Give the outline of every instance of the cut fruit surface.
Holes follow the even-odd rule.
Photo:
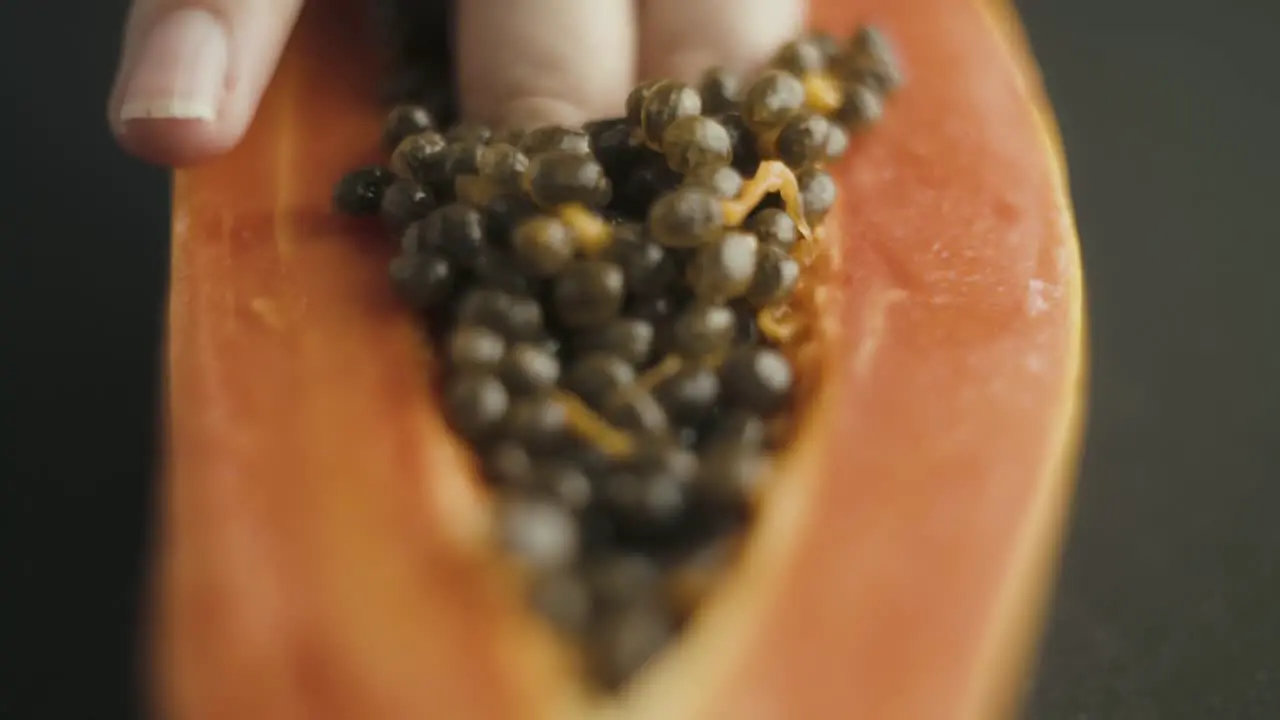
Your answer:
[[[491,546],[487,500],[465,451],[445,428],[423,370],[430,363],[412,319],[385,282],[389,253],[376,228],[331,212],[330,187],[348,168],[381,157],[377,58],[363,42],[364,4],[353,0],[310,0],[254,125],[234,152],[175,178],[166,396],[166,457],[152,652],[160,714],[174,719],[413,718],[854,718],[920,720],[999,717],[1015,708],[1069,500],[1084,377],[1083,296],[1078,250],[1056,134],[1011,9],[962,0],[820,0],[813,3],[813,26],[841,35],[868,21],[893,38],[908,80],[878,126],[858,137],[835,174],[841,195],[821,234],[839,248],[840,264],[824,295],[821,388],[770,484],[741,561],[679,642],[618,698],[602,702],[586,695],[569,656],[523,604],[516,579]]]

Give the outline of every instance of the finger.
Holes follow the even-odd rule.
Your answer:
[[[248,126],[277,63],[303,0],[134,0],[126,26],[124,47],[109,104],[109,122],[123,147],[153,162],[181,165],[228,150],[240,140]]]
[[[709,67],[719,65],[744,72],[759,66],[781,45],[799,33],[804,28],[806,3],[799,0],[642,0],[641,23],[642,41],[640,73],[642,78],[670,77],[690,82]]]
[[[634,77],[636,40],[634,11],[631,0],[459,0],[458,33],[459,84],[464,116],[490,124],[525,126],[543,123],[576,124],[595,117],[619,113]]]

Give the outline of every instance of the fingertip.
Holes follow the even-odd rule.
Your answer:
[[[593,115],[590,111],[580,105],[560,98],[541,96],[508,97],[503,104],[496,108],[495,116],[498,120],[498,124],[504,127],[531,128],[543,125],[555,125],[576,126],[589,120]]]
[[[118,142],[127,152],[149,163],[178,167],[192,165],[230,150],[238,143],[243,134],[225,126],[202,119],[160,118],[147,118],[130,120],[117,120],[113,125],[113,132]]]
[[[147,161],[167,165],[187,165],[231,149],[246,132],[303,0],[278,0],[268,3],[255,0],[134,0],[117,78],[109,104],[108,123],[122,148]]]
[[[632,0],[462,0],[459,5],[459,78],[464,114],[472,119],[501,126],[524,126],[543,123],[574,124],[607,114],[621,106],[634,76],[636,39]]]
[[[721,65],[739,72],[750,72],[757,68],[787,40],[804,29],[808,4],[803,0],[741,0],[731,3],[720,0],[647,0],[642,19],[645,41],[642,51],[642,77],[672,77],[690,82],[712,65]]]

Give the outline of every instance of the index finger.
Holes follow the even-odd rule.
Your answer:
[[[719,65],[741,72],[754,70],[785,42],[801,32],[804,26],[807,4],[804,0],[644,0],[641,24],[644,36],[641,75],[646,78],[669,77],[692,82],[705,69]]]
[[[634,10],[632,0],[460,0],[458,10],[458,46],[459,86],[464,114],[471,119],[496,125],[578,124],[592,118],[619,112],[635,76],[636,38]]]

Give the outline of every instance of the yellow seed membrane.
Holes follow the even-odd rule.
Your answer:
[[[825,115],[830,115],[840,108],[844,100],[844,93],[838,80],[828,72],[807,73],[803,79],[806,98],[805,102],[807,107],[816,112]]]
[[[801,328],[801,322],[789,305],[778,305],[762,309],[757,314],[757,323],[761,331],[772,341],[778,344],[788,344],[797,337]]]
[[[632,454],[635,449],[635,443],[631,436],[608,423],[576,396],[570,393],[558,391],[555,397],[566,407],[568,423],[575,433],[592,442],[605,453],[614,457],[622,457]]]
[[[780,125],[766,129],[756,131],[757,147],[757,151],[762,158],[768,159],[777,157],[777,139],[781,132],[783,126]]]
[[[573,233],[576,245],[583,254],[593,256],[607,248],[612,241],[613,230],[611,225],[599,215],[588,208],[578,203],[559,206],[556,212],[559,218]]]
[[[635,386],[649,392],[663,381],[673,376],[679,371],[683,364],[682,358],[674,353],[668,355],[638,378],[635,382]]]
[[[454,182],[456,195],[461,200],[479,207],[484,207],[490,204],[499,193],[498,184],[491,179],[475,175],[458,175]]]
[[[722,206],[725,227],[739,227],[765,197],[772,192],[780,193],[787,212],[793,219],[802,238],[811,238],[812,231],[804,217],[803,201],[800,195],[798,183],[794,174],[783,162],[775,160],[769,160],[761,163],[757,173],[745,183],[738,197],[724,202]]]

